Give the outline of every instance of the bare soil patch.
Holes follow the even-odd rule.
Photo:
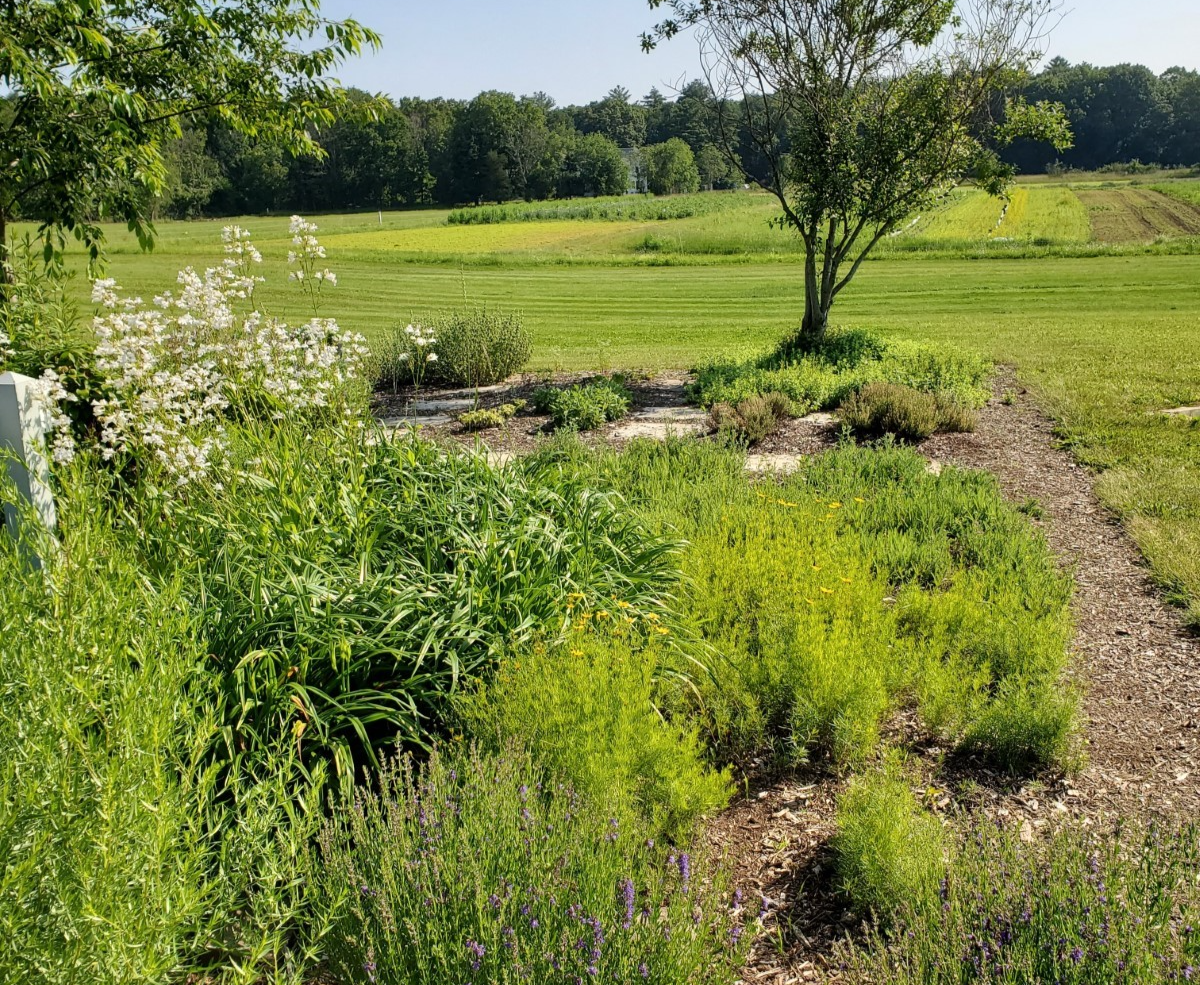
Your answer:
[[[1149,189],[1133,188],[1078,190],[1076,195],[1088,210],[1095,240],[1106,243],[1121,243],[1150,241],[1161,235],[1174,236],[1200,235],[1200,208]]]

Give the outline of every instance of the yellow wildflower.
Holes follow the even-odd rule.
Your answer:
[[[822,586],[820,589],[820,592],[827,595],[833,595],[834,591],[831,589]]]

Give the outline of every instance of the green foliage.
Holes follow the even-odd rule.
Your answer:
[[[744,951],[739,945],[739,909],[731,906],[723,877],[703,860],[652,846],[647,829],[633,821],[612,818],[545,773],[532,759],[508,750],[499,756],[433,754],[420,769],[410,759],[388,764],[340,810],[323,835],[313,891],[319,909],[336,919],[336,929],[326,940],[330,969],[341,982],[383,981],[431,985],[466,981],[554,983],[573,978],[628,982],[643,981],[720,985],[733,979]]]
[[[493,408],[486,408],[465,412],[459,416],[458,421],[465,430],[472,431],[479,431],[503,426],[526,406],[526,402],[522,399],[509,403],[505,403]]]
[[[1138,985],[1184,980],[1194,975],[1200,950],[1200,902],[1195,875],[1200,856],[1197,829],[1129,831],[1106,834],[1067,828],[1045,842],[1023,843],[1013,829],[999,829],[989,821],[977,820],[945,874],[940,905],[925,906],[922,900],[901,901],[892,926],[874,931],[866,944],[846,954],[853,980],[891,982],[900,985],[959,982],[1017,983],[1058,981],[1080,985],[1101,982],[1122,982]]]
[[[451,455],[417,440],[382,440],[372,430],[349,427],[323,432],[318,442],[302,428],[243,433],[238,464],[216,485],[166,506],[168,519],[145,522],[156,571],[185,571],[203,617],[202,630],[220,686],[220,758],[251,767],[278,736],[292,735],[308,768],[331,761],[343,779],[396,740],[423,745],[439,732],[449,698],[466,680],[489,669],[503,647],[564,626],[567,594],[638,601],[661,598],[676,578],[673,543],[650,535],[615,499],[570,480],[549,484],[523,473],[491,468],[481,455]]]
[[[485,307],[436,314],[425,319],[421,323],[435,335],[438,360],[431,368],[431,376],[450,385],[476,387],[493,384],[509,377],[527,364],[532,353],[531,337],[519,314],[490,311]]]
[[[378,35],[352,20],[329,21],[314,4],[297,0],[262,7],[251,16],[238,7],[212,7],[194,0],[153,0],[140,15],[144,29],[130,30],[127,10],[103,4],[12,5],[6,9],[0,29],[0,63],[5,66],[6,109],[0,123],[0,244],[7,245],[5,223],[20,216],[41,222],[48,262],[63,246],[66,232],[73,232],[97,260],[104,235],[96,216],[126,219],[142,240],[149,242],[148,210],[151,197],[165,188],[164,148],[170,139],[181,136],[181,119],[198,111],[217,111],[227,127],[274,139],[295,152],[315,152],[313,129],[332,120],[332,109],[344,96],[327,75],[343,58],[379,43]]]
[[[302,892],[304,844],[315,835],[321,806],[294,769],[294,742],[286,735],[260,756],[262,782],[250,783],[241,775],[218,776],[206,766],[206,750],[219,732],[217,684],[182,569],[150,579],[138,550],[144,531],[105,498],[101,473],[81,462],[58,476],[59,546],[38,545],[48,571],[33,573],[5,536],[0,539],[0,734],[6,753],[0,765],[0,844],[5,848],[0,880],[0,980],[57,983],[159,982],[192,975],[248,985],[265,977],[297,985],[311,969],[311,955],[295,949],[295,932],[305,906]]]
[[[632,395],[619,376],[598,378],[587,383],[562,389],[551,387],[540,388],[534,395],[533,403],[536,412],[550,414],[555,428],[583,431],[591,430],[626,416],[632,403]]]
[[[600,133],[593,133],[578,138],[572,143],[566,153],[556,190],[560,196],[569,198],[584,196],[621,196],[629,186],[629,169],[617,144]]]
[[[632,809],[657,836],[665,834],[677,840],[691,832],[700,816],[713,813],[729,800],[729,772],[716,772],[705,764],[694,725],[665,720],[655,707],[655,673],[660,668],[661,652],[646,639],[659,639],[659,616],[653,611],[643,616],[623,601],[609,609],[581,613],[571,639],[558,646],[539,645],[516,652],[503,662],[495,679],[458,703],[467,733],[496,750],[515,744],[525,748],[541,767],[563,777],[603,813],[623,817]]]
[[[636,443],[619,456],[583,452],[560,443],[535,460],[564,474],[592,474],[623,492],[651,526],[686,540],[680,638],[695,641],[705,672],[670,699],[697,716],[723,759],[800,761],[821,756],[842,767],[863,761],[876,748],[881,724],[896,707],[914,706],[930,734],[1011,767],[1070,760],[1076,695],[1062,683],[1070,639],[1069,581],[1059,572],[1048,549],[987,475],[948,469],[932,477],[919,456],[898,447],[842,447],[802,463],[797,473],[779,484],[749,484],[736,453],[696,442]],[[1021,732],[1012,716],[1023,703],[1030,724]]]
[[[951,347],[899,340],[886,341],[878,335],[860,330],[830,330],[817,346],[802,345],[793,335],[767,356],[745,362],[715,361],[699,366],[689,396],[704,407],[720,402],[736,404],[749,397],[777,393],[790,400],[796,413],[836,409],[861,389],[873,383],[894,384],[938,396],[948,424],[959,424],[969,419],[969,409],[982,406],[990,394],[987,383],[992,367],[977,355]]]
[[[940,423],[937,402],[933,395],[895,384],[873,383],[856,392],[843,403],[839,411],[839,417],[858,437],[877,438],[889,434],[901,441],[917,442],[929,437],[938,429]]]
[[[934,899],[944,867],[945,844],[941,824],[916,801],[899,755],[890,753],[881,768],[854,779],[838,800],[837,831],[833,844],[840,887],[856,909],[865,914],[874,914],[886,923],[901,911],[923,912]]]
[[[700,175],[692,148],[681,139],[674,137],[663,143],[642,148],[641,157],[646,186],[653,195],[664,195],[695,193],[700,189]]]
[[[714,404],[710,410],[710,424],[717,433],[748,445],[754,445],[777,431],[782,422],[792,415],[792,406],[787,397],[778,393],[770,393],[761,396],[755,395],[742,400],[736,407],[723,403]]]

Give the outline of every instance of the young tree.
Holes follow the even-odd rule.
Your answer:
[[[47,259],[53,258],[68,231],[85,243],[96,260],[104,242],[98,218],[124,219],[146,244],[153,233],[148,218],[151,199],[165,183],[164,145],[181,135],[184,118],[215,117],[242,133],[273,138],[295,153],[317,152],[310,128],[329,123],[341,92],[325,75],[344,58],[380,41],[376,34],[352,20],[336,21],[320,16],[319,0],[244,0],[226,5],[199,0],[10,0],[0,6],[0,87],[8,92],[8,111],[0,116],[0,245],[5,242],[5,225],[18,215],[41,223]]]
[[[798,343],[810,347],[824,336],[832,303],[848,285],[871,250],[899,224],[943,196],[970,171],[990,192],[1001,193],[1013,172],[999,161],[992,148],[1018,134],[1035,135],[1067,146],[1070,132],[1060,107],[1009,102],[1004,123],[992,123],[991,113],[1027,75],[1055,8],[1052,0],[650,0],[651,8],[667,7],[671,15],[642,40],[646,49],[691,27],[698,35],[707,78],[718,102],[717,132],[731,159],[742,131],[758,153],[742,157],[762,167],[747,166],[746,177],[774,194],[782,207],[782,222],[799,232],[805,251],[805,310]]]
[[[661,144],[649,146],[642,149],[642,163],[648,190],[655,195],[677,194],[697,191],[701,183],[694,153],[681,138],[672,138]]]

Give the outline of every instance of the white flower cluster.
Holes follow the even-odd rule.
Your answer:
[[[255,310],[239,310],[237,302],[250,302],[260,278],[249,272],[262,259],[245,230],[235,226],[224,229],[226,260],[201,274],[189,267],[178,274],[178,291],[155,296],[153,307],[145,307],[140,298],[121,298],[113,280],[95,280],[92,301],[106,309],[94,319],[96,367],[108,396],[92,403],[100,431],[100,449],[106,460],[122,454],[154,457],[181,485],[202,477],[223,444],[223,423],[229,419],[265,416],[281,419],[328,405],[337,387],[358,375],[368,351],[361,336],[342,332],[334,320],[314,318],[297,329]]]
[[[433,349],[437,341],[432,333],[423,334],[426,330],[410,324],[404,330],[416,354],[415,360],[419,362],[430,363],[436,362],[438,358],[437,354]],[[400,355],[401,361],[408,361],[411,353],[405,352]]]
[[[12,343],[10,337],[2,330],[0,330],[0,366],[7,362],[13,356]]]
[[[297,216],[292,216],[290,222],[293,249],[288,252],[288,264],[297,268],[289,273],[289,280],[300,283],[310,297],[315,313],[319,304],[321,290],[324,285],[336,286],[337,280],[336,275],[326,267],[319,267],[319,262],[325,259],[326,251],[316,237],[317,225]]]
[[[74,458],[75,448],[70,429],[71,422],[64,409],[67,403],[76,402],[78,398],[65,389],[57,373],[49,369],[30,387],[37,414],[42,418],[36,424],[42,432],[50,435],[49,451],[53,461],[65,464]]]

